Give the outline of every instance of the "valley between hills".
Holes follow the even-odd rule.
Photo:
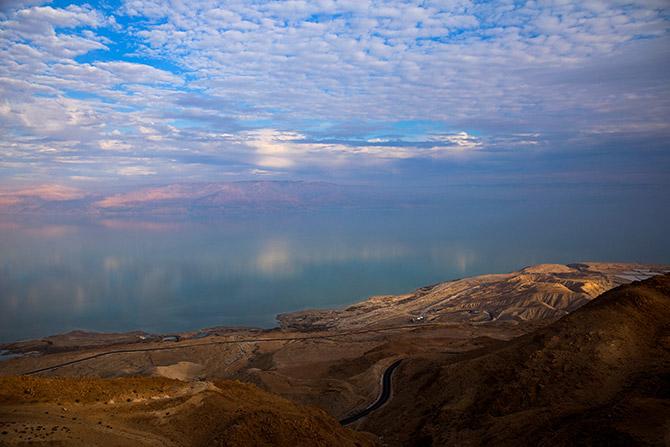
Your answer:
[[[538,264],[515,272],[477,276],[423,287],[405,295],[373,297],[342,309],[301,311],[278,315],[278,328],[267,330],[248,328],[209,328],[190,333],[156,335],[139,332],[116,334],[74,332],[0,346],[15,357],[0,362],[0,445],[218,445],[390,445],[667,445],[670,435],[670,266],[608,263]],[[357,414],[380,398],[384,372],[397,365],[387,379],[391,388],[384,405],[344,426],[337,422]]]

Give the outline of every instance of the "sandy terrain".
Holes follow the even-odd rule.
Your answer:
[[[524,333],[517,325],[498,323],[482,326],[450,323],[435,325],[407,325],[362,333],[311,333],[279,331],[256,335],[242,333],[185,340],[178,342],[140,342],[127,345],[115,345],[107,349],[96,348],[17,358],[0,363],[0,374],[23,374],[42,368],[85,359],[80,362],[41,372],[39,376],[99,377],[106,378],[133,376],[161,376],[184,380],[199,378],[212,379],[239,379],[302,403],[317,405],[339,418],[360,406],[364,406],[377,395],[380,372],[396,358],[423,352],[465,351]]]
[[[510,341],[455,357],[436,354],[419,356],[404,360],[396,375],[394,397],[387,405],[360,423],[357,427],[377,433],[390,446],[424,445],[501,446],[537,445],[556,446],[630,446],[667,445],[670,440],[670,282],[670,275],[663,275],[642,282],[621,287],[604,294],[568,316],[542,329]],[[402,426],[392,422],[403,420]]]
[[[251,385],[228,381],[186,383],[167,379],[146,378],[96,379],[55,379],[16,377],[0,377],[0,445],[25,445],[148,446],[241,446],[256,445],[279,446],[375,446],[374,437],[342,428],[334,419],[321,410],[300,406],[274,395],[262,391]]]
[[[175,364],[164,366],[157,366],[154,370],[154,375],[182,381],[191,381],[197,378],[199,374],[203,371],[204,366],[200,364],[186,361],[181,361]]]
[[[410,322],[471,322],[484,323],[494,321],[526,322],[557,319],[578,308],[597,296],[614,287],[670,271],[670,266],[631,264],[597,263],[566,264],[543,264],[525,268],[519,271],[506,274],[484,275],[447,282],[421,288],[409,294],[394,296],[377,296],[340,310],[312,310],[283,314],[278,317],[282,328],[304,330],[348,330],[366,327],[399,324]]]
[[[137,376],[182,380],[187,383],[235,379],[250,383],[295,402],[317,406],[339,419],[369,405],[378,396],[382,371],[397,359],[457,359],[481,350],[494,349],[506,341],[540,329],[584,305],[601,293],[614,287],[670,270],[670,266],[589,263],[569,265],[539,265],[508,274],[486,275],[429,286],[406,295],[374,297],[341,310],[307,311],[281,315],[282,328],[271,330],[214,328],[195,333],[183,333],[179,341],[162,341],[161,337],[141,333],[125,334],[96,334],[74,333],[7,345],[0,348],[31,354],[0,362],[0,375],[26,374],[38,370],[35,376],[110,378]],[[365,425],[365,419],[358,425],[379,432],[378,425]]]

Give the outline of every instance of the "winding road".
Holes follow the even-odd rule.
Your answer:
[[[340,420],[340,424],[344,426],[352,423],[368,415],[382,406],[387,402],[391,395],[392,377],[393,373],[401,363],[403,359],[399,359],[389,366],[383,373],[381,381],[381,390],[377,400],[364,409],[345,418]]]
[[[224,340],[193,344],[174,345],[161,347],[135,348],[113,350],[102,352],[65,362],[25,372],[22,375],[33,375],[80,363],[97,358],[116,354],[161,351],[193,348],[212,345],[255,342],[286,341],[334,338],[338,337],[400,329],[417,328],[417,325],[400,325],[391,327],[347,332],[343,333],[296,337],[276,337]],[[386,368],[381,378],[381,389],[378,398],[366,408],[351,415],[339,421],[341,425],[345,426],[357,421],[383,406],[390,399],[392,392],[392,375],[404,359],[399,359]],[[425,324],[421,327],[442,326],[442,324]]]
[[[278,341],[292,341],[322,339],[329,339],[362,334],[383,332],[402,329],[412,329],[432,327],[444,327],[449,325],[445,323],[426,323],[419,325],[415,324],[409,325],[402,325],[379,328],[309,336],[293,337],[272,337],[240,339],[219,340],[199,343],[188,343],[182,342],[168,346],[120,349],[100,352],[64,362],[24,372],[20,375],[33,375],[88,361],[97,358],[118,354],[148,352],[189,349],[204,346],[249,343],[256,343]]]

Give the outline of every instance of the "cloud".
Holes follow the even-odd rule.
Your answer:
[[[363,165],[370,162],[377,164],[381,161],[389,161],[401,159],[439,157],[446,156],[456,150],[473,150],[480,146],[480,141],[464,132],[428,136],[423,140],[407,142],[384,139],[372,139],[365,142],[340,140],[322,142],[308,138],[303,134],[272,129],[259,129],[238,134],[238,143],[250,147],[255,157],[255,163],[260,167],[281,169],[294,167],[299,164],[310,166],[332,166]]]
[[[122,61],[114,61],[112,62],[96,62],[94,66],[112,73],[117,79],[117,83],[148,84],[159,84],[163,83],[172,84],[181,84],[183,79],[163,70],[157,69],[149,65]]]
[[[133,148],[131,145],[125,142],[117,140],[100,140],[98,143],[102,150],[117,151],[127,151]]]
[[[261,2],[194,0],[123,0],[115,11],[105,4],[83,5],[15,0],[1,3],[0,18],[0,129],[3,135],[0,177],[10,182],[13,176],[58,180],[102,176],[103,183],[157,176],[166,180],[270,175],[364,179],[382,172],[418,177],[416,169],[488,157],[489,166],[525,162],[529,155],[552,157],[580,148],[597,147],[605,134],[646,141],[638,151],[652,151],[670,136],[668,73],[670,59],[667,12],[663,0],[519,2],[349,0]],[[617,149],[636,161],[640,169],[658,169],[624,146]]]
[[[441,143],[444,145],[436,147],[439,149],[448,148],[469,149],[471,150],[481,146],[482,144],[479,139],[463,131],[452,134],[430,135],[427,140]]]
[[[47,3],[49,3],[49,0],[3,0],[0,4],[0,11],[8,11],[25,8],[26,7]]]
[[[116,173],[122,176],[144,176],[153,175],[157,173],[150,168],[142,166],[127,166],[116,169]]]

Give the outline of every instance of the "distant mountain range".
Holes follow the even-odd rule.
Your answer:
[[[38,213],[42,212],[70,214],[79,213],[106,214],[188,214],[213,213],[236,209],[256,209],[267,210],[289,208],[305,208],[335,205],[353,204],[363,189],[321,182],[283,181],[243,181],[239,182],[193,183],[180,183],[149,187],[143,187],[116,194],[89,193],[78,189],[57,185],[44,185],[26,189],[0,192],[0,212],[15,214],[20,213]]]

